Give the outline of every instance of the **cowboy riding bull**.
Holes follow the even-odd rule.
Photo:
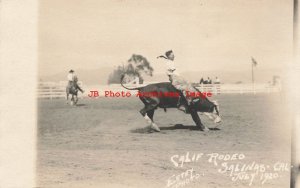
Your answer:
[[[166,112],[166,108],[178,108],[178,106],[184,105],[186,109],[186,114],[191,114],[192,118],[201,131],[208,131],[209,129],[203,125],[197,112],[202,112],[210,117],[211,120],[214,117],[214,123],[218,123],[222,120],[219,115],[219,108],[217,103],[209,101],[206,97],[199,96],[192,99],[188,104],[183,94],[183,92],[174,87],[171,82],[164,82],[153,84],[148,85],[143,87],[129,88],[123,85],[123,80],[126,75],[122,75],[121,80],[121,85],[125,88],[129,90],[138,90],[140,100],[144,103],[145,107],[139,111],[143,117],[144,117],[152,129],[159,132],[160,130],[158,126],[153,122],[154,111],[158,108],[163,108]],[[178,97],[174,96],[168,96],[163,94],[170,94],[173,93],[179,93]],[[194,91],[201,92],[197,88],[193,87]]]

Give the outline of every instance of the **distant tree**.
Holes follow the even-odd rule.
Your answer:
[[[133,54],[129,60],[128,61],[129,65],[132,65],[131,68],[133,67],[133,70],[129,70],[132,71],[137,76],[141,77],[141,74],[142,72],[152,77],[153,69],[150,65],[150,64],[146,58],[141,55],[139,55]]]
[[[118,66],[109,76],[108,80],[108,84],[119,83],[121,78],[121,76],[124,72],[123,68],[120,66]]]
[[[150,63],[146,58],[141,55],[139,55],[133,54],[129,60],[127,61],[127,65],[122,67],[120,66],[117,67],[109,76],[108,80],[108,84],[119,83],[120,83],[120,79],[122,74],[125,74],[130,77],[138,77],[140,81],[140,84],[143,83],[143,79],[144,80],[142,76],[144,74],[151,76],[152,76],[154,70],[153,69],[150,65]]]

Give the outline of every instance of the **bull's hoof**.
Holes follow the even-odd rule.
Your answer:
[[[147,122],[147,123],[151,125],[152,124],[152,120],[149,118],[147,114],[144,116],[144,117]]]
[[[201,130],[204,132],[208,132],[209,130],[210,129],[206,127]]]
[[[221,119],[218,115],[214,121],[214,123],[220,123],[221,121]]]
[[[151,129],[156,130],[154,131],[160,132],[160,130],[158,126],[154,123],[151,124]]]

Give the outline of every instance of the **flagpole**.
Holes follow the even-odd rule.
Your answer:
[[[252,88],[253,94],[257,93],[255,92],[254,81],[254,69],[253,71],[254,67],[253,56],[252,58],[251,61],[252,59],[251,64],[252,78]]]
[[[254,84],[254,77],[253,66],[253,62],[251,62],[252,72],[252,84]]]

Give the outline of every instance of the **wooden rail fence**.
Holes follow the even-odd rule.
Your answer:
[[[266,93],[281,92],[281,86],[275,86],[267,84],[254,84],[256,85],[248,84],[194,84],[201,92],[210,92],[215,95],[221,94],[234,93],[238,94],[255,93],[253,94],[260,93]],[[66,98],[66,91],[67,81],[62,81],[60,82],[42,82],[38,83],[38,87],[37,91],[38,95],[38,98],[47,98],[51,99],[58,98]],[[115,92],[128,91],[119,84],[103,85],[86,86],[81,82],[79,82],[80,87],[82,87],[85,91],[84,95],[79,92],[79,97],[87,97],[91,90],[95,90],[99,91],[99,96],[104,96],[104,91],[111,91]],[[138,87],[135,85],[126,85],[129,87]],[[138,85],[139,87],[143,85]]]

